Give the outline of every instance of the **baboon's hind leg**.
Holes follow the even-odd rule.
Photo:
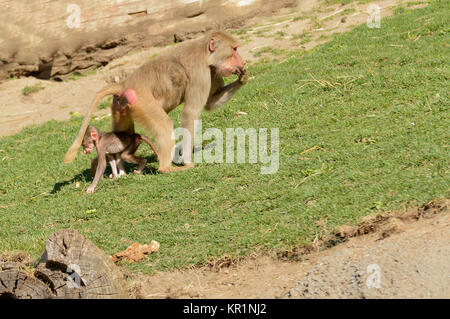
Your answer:
[[[158,149],[158,158],[159,166],[158,171],[162,173],[184,170],[193,167],[190,165],[176,167],[172,165],[172,153],[174,145],[174,142],[172,138],[173,126],[173,122],[163,109],[159,106],[154,98],[150,96],[138,93],[139,99],[136,104],[132,106],[132,115],[135,120],[146,127],[147,130],[155,137]]]

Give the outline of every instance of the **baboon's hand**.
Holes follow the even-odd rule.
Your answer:
[[[248,77],[246,69],[244,69],[241,72],[240,76],[239,74],[239,81],[241,85],[245,85],[248,81]]]
[[[89,186],[86,192],[87,193],[89,194],[94,192],[95,188],[96,187]]]

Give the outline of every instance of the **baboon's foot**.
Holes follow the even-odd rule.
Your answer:
[[[115,175],[111,174],[109,176],[110,179],[122,177],[120,176],[123,176],[127,174],[123,171],[121,171],[118,175],[114,176]]]
[[[143,159],[139,166],[137,170],[134,170],[134,173],[137,174],[141,174],[143,171],[146,165],[147,161],[148,160]]]
[[[159,168],[158,171],[158,172],[163,173],[173,172],[180,171],[188,169],[195,167],[196,166],[192,163],[188,164],[183,165],[185,166],[175,166],[171,165],[167,167],[163,168]]]

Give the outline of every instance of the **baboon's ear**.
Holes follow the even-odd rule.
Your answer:
[[[90,134],[92,140],[98,140],[98,135],[96,131],[92,131]]]
[[[216,49],[216,40],[213,38],[211,38],[209,42],[209,48],[210,52],[214,52]]]

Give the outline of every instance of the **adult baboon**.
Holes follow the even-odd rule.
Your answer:
[[[65,163],[71,162],[75,157],[95,107],[104,96],[114,94],[118,103],[113,103],[113,130],[134,132],[133,120],[140,123],[155,137],[159,153],[159,172],[166,172],[194,167],[191,161],[194,133],[194,122],[199,116],[202,109],[211,110],[217,109],[229,100],[248,80],[245,68],[245,62],[237,52],[238,42],[225,32],[217,31],[212,32],[201,38],[180,44],[164,55],[155,58],[140,67],[121,83],[108,85],[98,93],[86,116],[78,134],[75,140],[65,156]],[[182,113],[182,125],[190,134],[190,140],[183,138],[183,149],[185,166],[181,167],[172,166],[172,151],[174,144],[172,137],[173,127],[172,121],[167,114],[183,102],[184,106]],[[240,78],[228,85],[224,85],[223,77],[227,77],[236,73]]]

